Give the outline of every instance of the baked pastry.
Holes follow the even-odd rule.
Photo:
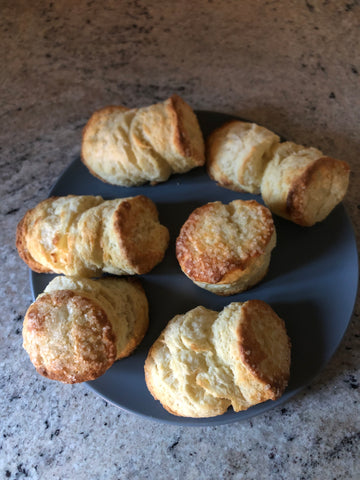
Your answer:
[[[182,271],[198,286],[220,295],[231,295],[246,290],[260,281],[266,275],[270,262],[271,252],[276,243],[276,233],[271,213],[268,209],[254,200],[245,201],[241,200],[235,200],[228,204],[223,204],[219,201],[206,204],[194,210],[181,228],[176,244],[176,255]]]
[[[224,414],[230,406],[237,412],[268,400],[276,400],[282,395],[287,385],[290,371],[290,359],[291,349],[284,323],[267,303],[259,300],[250,300],[243,303],[237,302],[231,303],[219,313],[200,306],[182,315],[175,316],[169,323],[149,351],[145,364],[145,376],[147,387],[155,399],[160,401],[164,408],[174,415],[189,417],[210,417]]]
[[[307,147],[291,142],[280,143],[279,137],[267,129],[256,124],[239,121],[232,121],[215,130],[210,136],[207,143],[207,169],[210,177],[217,181],[220,186],[235,190],[261,194],[265,203],[272,212],[302,226],[311,226],[327,217],[330,212],[344,199],[348,186],[350,169],[347,163],[324,155],[319,149]]]
[[[335,206],[341,202],[345,195],[348,187],[350,169],[346,162],[334,159],[323,155],[321,151],[315,148],[309,148],[290,142],[284,142],[274,148],[271,159],[265,170],[261,185],[261,191],[264,202],[273,213],[303,226],[311,226],[325,219]]]
[[[166,227],[159,223],[157,208],[150,199],[142,195],[138,196],[104,201],[100,196],[80,196],[71,195],[64,197],[53,197],[45,200],[27,212],[17,227],[16,244],[20,256],[32,270],[41,273],[53,272],[74,276],[87,277],[96,276],[106,272],[118,275],[147,273],[162,260],[169,241],[169,233]]]
[[[108,106],[94,113],[86,124],[83,133],[81,154],[82,160],[92,174],[104,181],[115,185],[128,186],[140,185],[147,182],[156,183],[166,181],[172,173],[184,173],[195,167],[205,164],[204,140],[195,114],[188,104],[176,94],[163,102],[140,108],[128,109],[122,106]]]
[[[71,278],[60,276],[50,282],[44,291],[29,308],[25,316],[23,328],[23,345],[38,372],[45,377],[67,383],[76,383],[92,380],[103,374],[116,360],[128,356],[138,346],[145,334],[148,327],[148,304],[146,296],[139,281],[134,279],[106,278],[96,280]]]
[[[254,123],[250,123],[236,120],[227,123],[214,131],[209,137],[207,143],[207,168],[209,176],[213,179],[221,186],[238,191],[244,191],[256,194],[260,193],[260,186],[264,170],[269,159],[269,153],[274,145],[278,144],[280,140],[279,136],[267,129]]]

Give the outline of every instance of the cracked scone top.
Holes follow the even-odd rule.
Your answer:
[[[266,275],[270,262],[271,252],[276,243],[276,232],[271,213],[267,208],[255,201],[234,200],[228,204],[224,204],[218,201],[209,203],[198,208],[193,211],[182,227],[176,242],[176,255],[182,271],[198,286],[220,295],[231,295],[246,290],[260,281]]]
[[[237,302],[231,303],[219,313],[200,306],[182,315],[175,316],[168,324],[151,348],[145,363],[145,377],[148,389],[156,400],[160,401],[164,408],[174,415],[197,418],[222,415],[231,406],[237,412],[268,400],[276,400],[283,394],[288,382],[290,371],[290,343],[284,323],[269,305],[259,300],[250,300],[243,303]]]
[[[70,383],[76,383],[92,380],[103,374],[116,360],[128,356],[137,346],[145,335],[148,325],[148,304],[146,296],[139,281],[134,279],[106,278],[95,280],[74,278],[59,276],[52,280],[43,292],[29,308],[25,316],[23,328],[23,345],[38,373],[50,379]]]

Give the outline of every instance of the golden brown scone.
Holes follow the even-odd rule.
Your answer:
[[[183,315],[178,315],[173,318],[150,349],[145,364],[145,376],[147,387],[155,399],[160,401],[164,408],[174,415],[190,417],[211,417],[225,413],[230,406],[237,412],[268,400],[276,400],[282,395],[287,385],[290,372],[290,360],[291,348],[283,320],[279,318],[269,305],[260,300],[250,300],[243,303],[231,303],[219,313],[199,306]]]
[[[68,278],[60,276],[52,280],[45,290],[29,308],[24,319],[23,332],[23,345],[38,372],[48,378],[68,383],[75,383],[92,380],[103,374],[118,359],[128,356],[138,346],[145,334],[148,327],[148,304],[147,299],[139,281],[131,279],[106,278],[97,280]]]
[[[82,160],[92,174],[104,181],[115,185],[128,186],[140,185],[146,182],[156,183],[166,181],[172,173],[184,173],[195,167],[205,164],[204,140],[195,114],[188,104],[177,95],[173,96],[161,103],[136,109],[128,109],[122,106],[112,106],[106,107],[94,113],[89,120],[84,129],[82,143]]]
[[[231,295],[246,290],[260,281],[266,275],[270,262],[271,252],[276,243],[276,233],[271,213],[267,208],[252,200],[247,201],[236,200],[226,205],[219,202],[212,202],[198,208],[193,211],[182,227],[176,242],[176,255],[182,271],[197,285],[219,295]]]
[[[261,193],[265,203],[273,213],[292,221],[303,226],[311,226],[325,219],[337,204],[341,202],[345,195],[348,187],[350,169],[346,162],[324,156],[320,150],[313,148],[309,148],[290,142],[284,142],[274,148],[272,157],[265,170],[261,185]]]
[[[20,257],[35,271],[41,273],[48,272],[61,273],[72,276],[90,277],[106,272],[118,275],[147,273],[162,260],[169,241],[169,233],[166,227],[159,223],[157,208],[150,199],[142,195],[138,196],[105,201],[99,196],[80,196],[71,195],[64,197],[53,197],[45,200],[26,213],[17,228],[16,243]]]
[[[209,176],[213,179],[221,186],[238,191],[244,191],[257,194],[260,193],[260,186],[263,173],[269,158],[269,153],[274,145],[278,144],[280,139],[276,134],[265,128],[253,123],[238,121],[232,121],[216,129],[209,137],[207,143],[207,169]]]

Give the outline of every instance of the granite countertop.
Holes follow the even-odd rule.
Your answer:
[[[31,301],[28,269],[18,257],[14,242],[16,225],[26,211],[47,196],[50,186],[68,164],[79,156],[82,129],[93,110],[109,104],[136,106],[148,105],[178,92],[194,109],[217,111],[237,115],[263,125],[298,143],[315,146],[333,156],[347,161],[351,167],[350,187],[344,202],[359,243],[360,105],[360,5],[358,1],[258,1],[230,0],[222,3],[210,0],[172,2],[143,0],[129,1],[45,1],[5,0],[1,3],[0,26],[0,47],[2,63],[0,74],[0,128],[2,293],[0,395],[1,403],[0,478],[69,479],[260,479],[360,479],[360,347],[359,304],[357,300],[349,327],[334,357],[313,382],[285,404],[245,421],[220,426],[196,427],[162,424],[124,411],[106,402],[82,384],[70,386],[47,380],[36,373],[22,347],[22,319]]]

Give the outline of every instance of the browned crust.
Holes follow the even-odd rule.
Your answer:
[[[191,240],[192,236],[196,235],[196,228],[200,217],[206,216],[208,211],[212,210],[212,203],[209,203],[194,210],[183,225],[177,238],[176,243],[176,256],[183,272],[191,279],[197,282],[213,284],[232,283],[239,279],[242,274],[256,259],[261,252],[249,252],[247,257],[243,259],[234,256],[224,259],[215,258],[206,251],[199,253],[197,257],[193,259],[189,245],[191,246]],[[268,236],[265,243],[268,243],[274,232],[274,227],[271,214],[269,210],[256,202],[255,200],[250,200],[245,203],[255,205],[262,208],[263,212],[270,227]]]
[[[275,400],[280,397],[288,384],[290,369],[290,357],[291,343],[289,338],[286,333],[285,324],[283,320],[276,314],[268,304],[260,300],[249,300],[243,304],[242,308],[244,317],[244,321],[240,323],[237,333],[239,345],[240,356],[244,364],[256,379],[265,387],[262,402],[268,399]],[[276,328],[284,331],[284,336],[286,339],[287,345],[286,345],[288,357],[284,359],[284,375],[279,372],[268,377],[260,367],[263,360],[266,359],[266,355],[261,346],[256,336],[252,326],[253,319],[262,314],[266,314],[272,317],[272,328]]]
[[[152,200],[143,195],[139,195],[128,199],[120,203],[113,216],[114,228],[121,249],[123,250],[128,261],[137,274],[144,274],[148,272],[164,258],[166,248],[162,250],[158,244],[146,244],[146,250],[144,250],[144,244],[147,240],[147,232],[140,232],[138,228],[139,224],[139,217],[142,215],[149,217],[158,223],[159,235],[167,235],[166,247],[167,247],[169,236],[168,230],[158,222],[158,212],[156,206]]]
[[[86,137],[93,127],[97,125],[99,121],[99,117],[110,114],[116,111],[120,112],[130,110],[127,107],[119,105],[110,105],[99,109],[94,112],[93,113],[84,127],[82,131],[81,147],[81,151],[80,158],[82,162],[93,176],[108,184],[112,184],[112,183],[100,176],[92,170],[84,156],[84,150],[83,146],[86,141]]]
[[[32,215],[35,209],[30,209],[32,210],[28,210],[17,226],[16,235],[16,246],[18,253],[20,257],[30,268],[32,270],[38,273],[52,273],[53,271],[46,268],[35,260],[30,253],[27,247],[28,225],[28,221]]]
[[[176,256],[182,270],[189,278],[195,281],[207,283],[216,284],[222,280],[222,279],[229,271],[245,269],[244,262],[233,258],[221,261],[218,258],[214,263],[214,258],[206,251],[201,252],[195,259],[189,250],[189,245],[191,246],[191,239],[196,233],[196,229],[200,218],[207,215],[212,209],[212,204],[209,203],[194,210],[188,218],[181,228],[180,233],[176,241]]]
[[[315,173],[321,169],[325,169],[325,175],[334,168],[342,168],[345,174],[350,173],[350,168],[348,164],[341,160],[334,159],[330,157],[325,156],[319,158],[310,164],[301,175],[296,179],[287,195],[286,204],[286,214],[290,217],[292,221],[302,226],[312,226],[304,216],[304,193],[311,182]]]
[[[60,290],[48,294],[44,294],[33,303],[29,308],[26,314],[24,322],[24,335],[27,336],[32,334],[39,337],[47,335],[47,331],[45,327],[47,318],[46,313],[47,308],[59,308],[71,299],[75,304],[79,310],[83,311],[87,318],[90,318],[102,332],[102,336],[101,341],[104,346],[103,352],[92,350],[91,358],[82,358],[83,365],[81,365],[82,370],[74,369],[72,364],[64,365],[61,361],[53,368],[47,367],[42,363],[38,363],[37,358],[36,351],[32,351],[30,343],[27,349],[29,356],[37,371],[42,375],[50,379],[60,381],[66,383],[76,383],[93,380],[103,374],[114,362],[116,358],[116,346],[114,333],[110,322],[104,310],[95,302],[85,296],[77,294],[70,290]],[[24,346],[28,338],[24,338]],[[95,359],[93,355],[98,355]]]
[[[188,158],[192,158],[197,166],[202,166],[205,162],[205,156],[201,155],[193,146],[193,141],[189,138],[188,133],[185,127],[183,109],[189,109],[192,113],[201,133],[201,130],[195,114],[191,108],[181,97],[174,93],[168,100],[168,106],[169,112],[173,120],[175,126],[174,139],[174,144],[181,155]]]

